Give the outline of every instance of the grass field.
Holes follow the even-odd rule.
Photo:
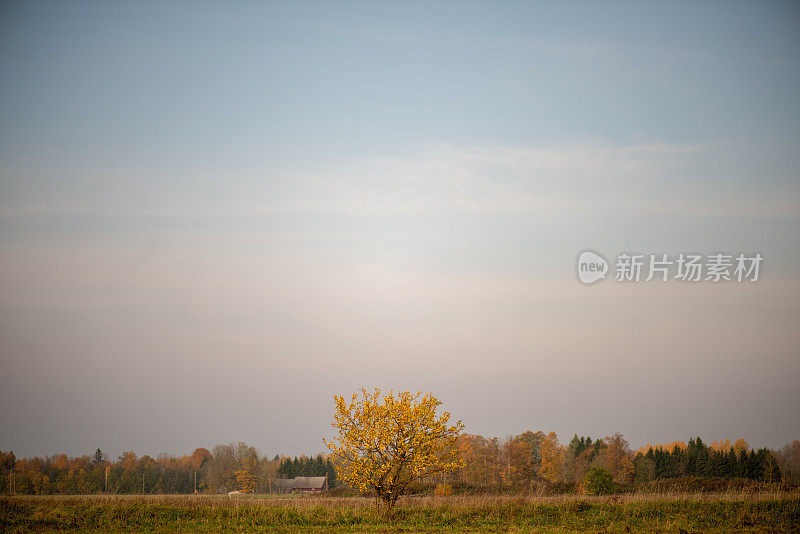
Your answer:
[[[540,497],[480,496],[410,497],[401,500],[392,519],[387,519],[371,499],[355,497],[241,495],[229,496],[21,496],[0,498],[0,529],[4,532],[52,532],[59,531],[102,532],[523,532],[800,532],[800,492],[780,493],[670,494],[626,495],[594,498],[579,496]]]

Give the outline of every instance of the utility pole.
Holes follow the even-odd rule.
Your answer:
[[[272,494],[271,476],[271,473],[268,473],[268,479],[269,493]]]

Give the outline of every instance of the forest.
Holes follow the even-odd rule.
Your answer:
[[[528,431],[502,439],[462,433],[457,442],[464,466],[453,472],[436,476],[426,482],[435,487],[446,485],[456,492],[528,492],[544,486],[560,492],[581,492],[588,472],[595,466],[606,470],[619,488],[634,488],[642,485],[688,479],[697,481],[710,480],[750,481],[797,486],[800,482],[800,439],[776,450],[751,448],[745,440],[704,442],[699,438],[663,444],[648,444],[634,452],[621,434],[597,438],[575,435],[567,444],[561,444],[554,432]],[[328,476],[331,488],[337,485],[335,460],[327,456],[264,456],[253,446],[240,442],[195,450],[184,457],[161,454],[154,458],[128,451],[111,460],[100,448],[88,455],[73,458],[63,454],[44,457],[16,458],[13,452],[0,452],[0,493],[20,495],[77,494],[155,494],[224,493],[236,490],[251,493],[270,493],[275,479],[302,476]]]

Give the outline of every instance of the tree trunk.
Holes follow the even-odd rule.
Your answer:
[[[385,505],[384,512],[385,517],[389,520],[391,520],[393,516],[393,509],[396,502],[398,496],[390,495],[392,494],[382,495],[381,497]]]

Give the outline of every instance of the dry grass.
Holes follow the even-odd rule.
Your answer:
[[[744,502],[795,500],[800,499],[800,489],[791,491],[751,491],[710,493],[702,492],[634,493],[604,496],[595,496],[568,494],[549,496],[494,494],[483,495],[419,496],[407,496],[398,501],[398,506],[409,508],[426,508],[446,506],[454,508],[465,507],[500,507],[514,505],[548,504],[557,505],[578,501],[596,504],[614,504],[679,501],[684,502]],[[141,503],[173,505],[191,507],[216,506],[228,507],[234,506],[308,507],[326,506],[373,509],[377,506],[376,499],[368,497],[349,497],[308,494],[239,494],[230,496],[223,494],[180,495],[174,494],[146,495],[116,495],[93,494],[89,495],[47,495],[41,496],[29,495],[12,497],[15,501],[24,502],[83,503],[104,504]]]
[[[634,531],[652,532],[800,531],[800,491],[786,492],[754,492],[641,494],[595,497],[568,495],[545,497],[500,495],[407,497],[401,500],[392,519],[387,519],[374,499],[361,497],[331,497],[323,495],[280,496],[276,495],[170,495],[146,496],[129,495],[49,496],[19,496],[0,500],[0,530],[14,532],[67,530],[86,532],[115,531],[140,532],[225,532],[251,531],[272,532],[439,532],[533,531],[558,532]]]

